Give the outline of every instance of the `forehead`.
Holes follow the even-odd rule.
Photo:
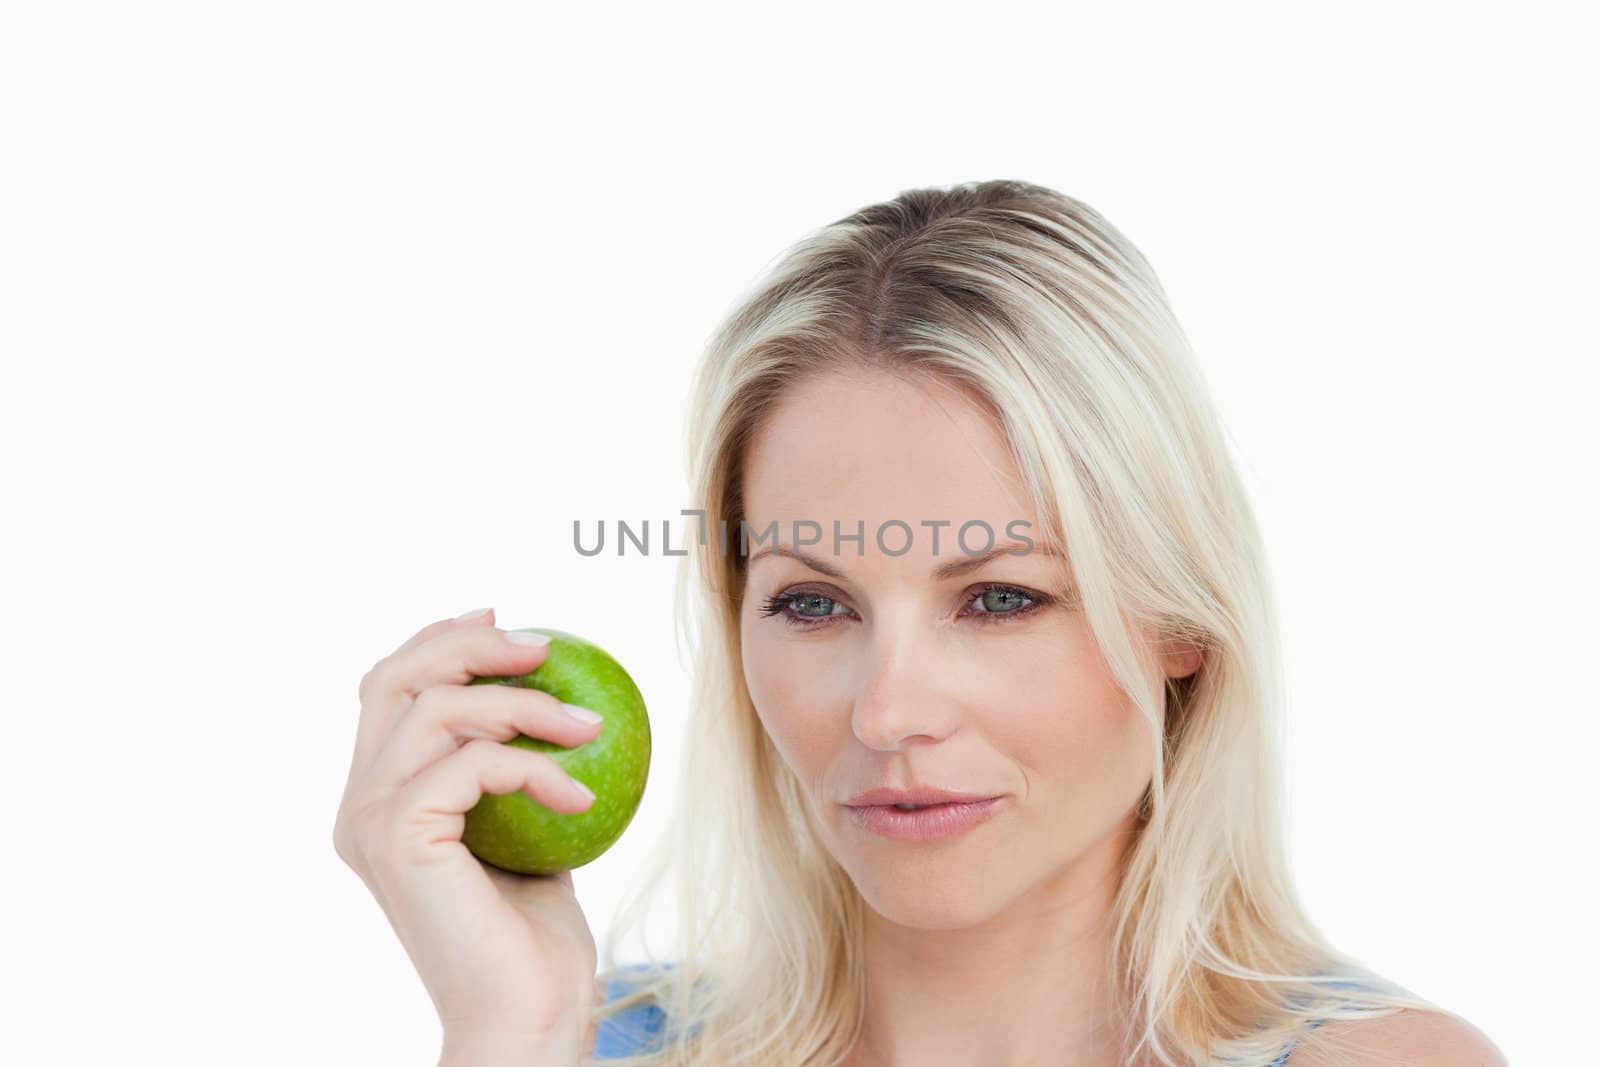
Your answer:
[[[931,553],[930,529],[920,523],[947,521],[939,542],[940,556],[953,549],[955,532],[963,522],[981,518],[1004,540],[1006,523],[1025,519],[1029,536],[1039,536],[1038,524],[1005,439],[993,416],[969,396],[949,384],[898,377],[883,372],[835,371],[790,386],[758,429],[743,466],[743,494],[747,521],[759,527],[777,519],[785,542],[792,520],[819,522],[825,534],[819,550],[831,551],[832,522],[837,518],[844,533],[855,532],[857,519],[865,522],[867,554],[873,553],[873,530],[890,519],[908,523],[915,533],[912,555]],[[971,544],[983,541],[981,532],[973,533]]]

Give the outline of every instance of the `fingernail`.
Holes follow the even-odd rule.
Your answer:
[[[591,710],[580,706],[564,703],[563,707],[570,716],[587,724],[598,723],[602,721],[602,716]]]
[[[493,610],[492,608],[479,608],[464,613],[456,617],[455,621],[464,621],[481,617]]]
[[[514,643],[526,645],[544,645],[549,643],[550,637],[545,634],[521,631],[506,631],[505,635],[508,640]]]
[[[569,776],[574,785],[586,796],[593,801],[595,794],[585,784],[573,777]]]

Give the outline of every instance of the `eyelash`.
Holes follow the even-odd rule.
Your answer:
[[[1022,616],[1028,616],[1054,603],[1056,598],[1010,585],[996,583],[983,586],[969,599],[968,604],[991,592],[1013,593],[1029,601],[1027,605],[1011,611],[997,612],[986,611],[972,613],[981,619],[980,625],[1003,625]],[[786,610],[791,602],[805,596],[814,596],[838,604],[836,599],[819,593],[788,590],[767,598],[760,611],[763,618],[781,614],[787,625],[802,629],[812,629],[822,625],[831,625],[831,620],[841,616],[832,614],[815,617],[797,616]]]

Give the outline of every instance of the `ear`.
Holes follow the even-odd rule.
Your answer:
[[[1170,649],[1162,654],[1163,669],[1168,678],[1186,677],[1196,672],[1204,662],[1204,647],[1195,642],[1173,640],[1170,644]]]

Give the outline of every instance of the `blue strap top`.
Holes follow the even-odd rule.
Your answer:
[[[654,1002],[644,1002],[602,1021],[597,1029],[594,1058],[598,1060],[623,1057],[657,1049],[665,1022],[665,1012]],[[647,964],[626,965],[620,973],[609,980],[604,998],[606,1004],[625,995],[634,987],[627,975],[643,970]],[[1284,1067],[1297,1042],[1291,1041],[1267,1067]],[[1309,1027],[1314,1028],[1324,1020],[1312,1020]],[[1350,986],[1354,984],[1341,982],[1339,986]]]
[[[1298,1038],[1292,1041],[1281,1051],[1279,1055],[1268,1067],[1284,1067],[1288,1058],[1298,1043]],[[1340,988],[1362,989],[1367,988],[1362,982],[1335,981],[1327,984]],[[1312,1019],[1308,1025],[1308,1029],[1314,1029],[1327,1019]]]
[[[1294,1049],[1296,1042],[1291,1041],[1283,1050],[1276,1059],[1273,1060],[1269,1067],[1284,1067],[1288,1057]]]
[[[665,1013],[656,1003],[647,1001],[601,1021],[597,1029],[594,1054],[596,1060],[620,1058],[656,1049],[665,1023]],[[623,973],[612,977],[608,982],[604,997],[606,1003],[620,998],[632,990],[634,983],[628,980],[628,973],[643,971],[647,964],[634,964],[623,967]]]

